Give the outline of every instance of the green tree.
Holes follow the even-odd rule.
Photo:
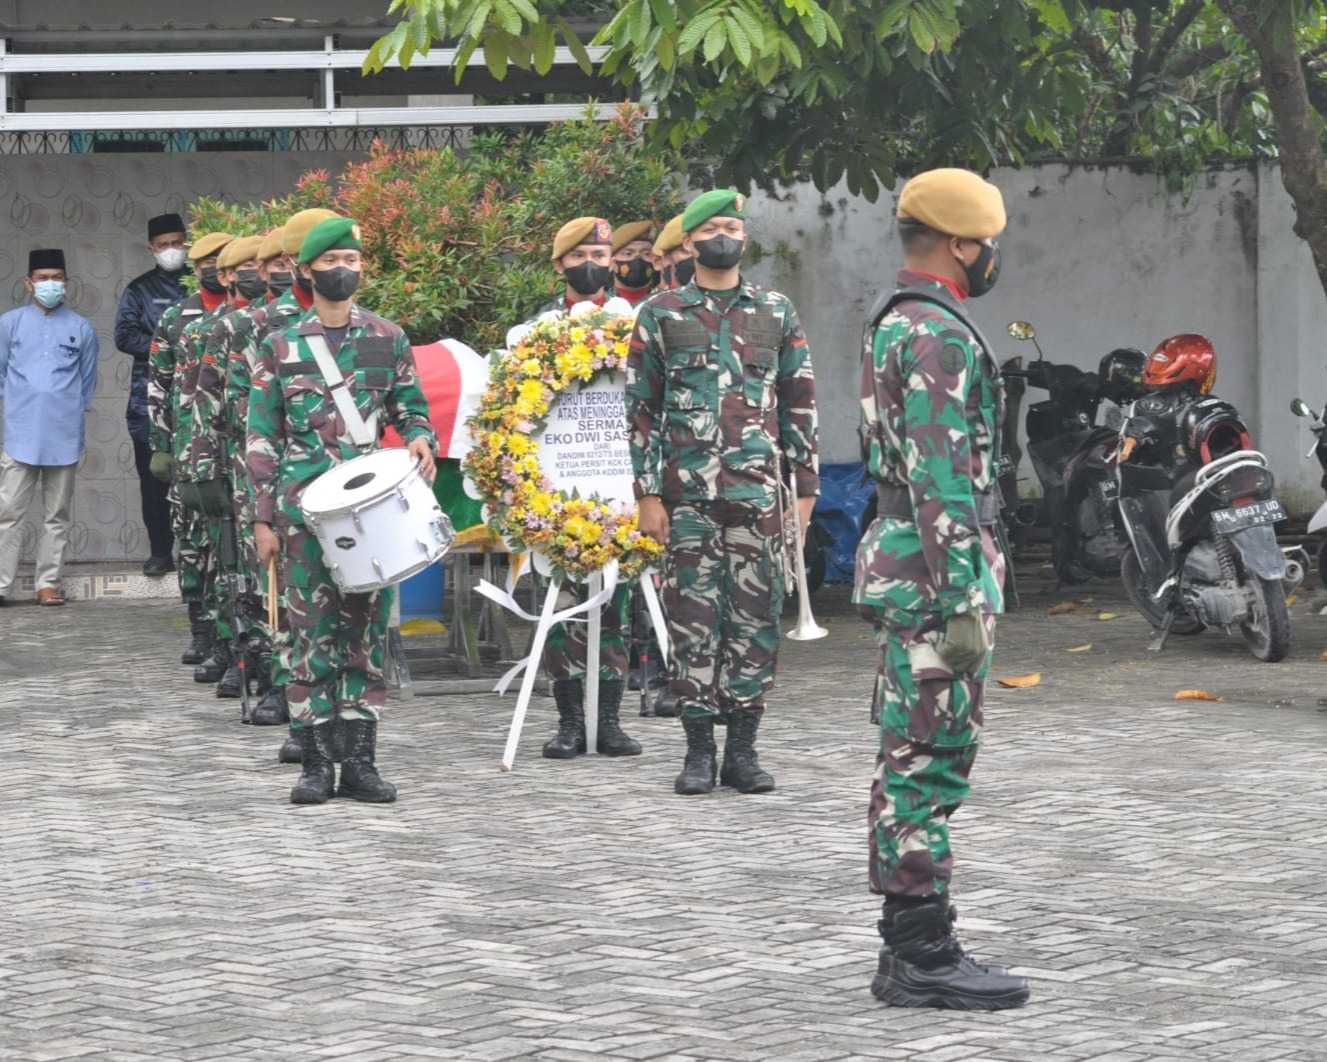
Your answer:
[[[558,286],[548,258],[555,232],[569,218],[590,214],[619,223],[650,218],[665,220],[678,208],[674,183],[677,160],[645,149],[642,110],[627,105],[609,122],[585,120],[555,124],[543,133],[493,133],[473,136],[467,151],[441,150],[391,151],[376,144],[366,161],[349,164],[336,177],[319,169],[305,174],[288,196],[261,204],[236,204],[204,199],[191,204],[193,231],[264,232],[299,210],[314,206],[327,207],[361,222],[370,270],[359,301],[401,325],[416,344],[452,335],[483,351],[500,346],[508,328],[532,315]]]
[[[845,178],[849,190],[870,198],[915,168],[942,163],[984,168],[1054,159],[1139,160],[1160,170],[1177,190],[1212,160],[1280,156],[1284,178],[1327,289],[1327,183],[1320,140],[1327,95],[1324,0],[877,0],[616,0],[592,43],[608,48],[599,70],[657,109],[652,139],[713,163],[717,180],[747,186],[809,176],[823,190]],[[559,39],[590,69],[590,63],[567,18],[575,0],[391,0],[401,22],[370,51],[366,71],[409,60],[438,39],[456,45],[460,65],[480,48],[494,77],[512,64],[546,72]]]

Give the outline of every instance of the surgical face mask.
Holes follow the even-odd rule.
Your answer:
[[[746,242],[727,235],[720,235],[705,240],[693,241],[697,259],[708,268],[716,270],[724,270],[732,268],[740,263]]]
[[[629,261],[614,263],[614,274],[616,282],[624,288],[640,290],[652,286],[657,278],[657,272],[654,268],[645,258],[637,258]]]
[[[267,283],[256,268],[245,268],[237,270],[235,286],[241,297],[250,300],[262,297],[267,292]]]
[[[336,267],[329,269],[312,269],[312,284],[315,291],[331,302],[342,302],[351,298],[358,287],[362,276],[361,272],[344,267]]]
[[[269,269],[267,276],[267,285],[269,290],[274,297],[279,297],[290,289],[294,281],[294,274],[289,271]]]
[[[963,265],[968,283],[968,295],[975,298],[984,295],[994,287],[999,276],[1001,260],[998,243],[982,244],[980,253],[972,265]]]
[[[183,270],[186,263],[186,251],[181,248],[172,248],[154,253],[155,260],[160,268],[167,272],[175,273]]]
[[[580,295],[592,296],[604,288],[611,276],[611,267],[591,262],[586,262],[565,268],[564,274],[567,284]]]
[[[43,280],[34,282],[33,287],[34,298],[45,308],[52,309],[58,306],[64,301],[66,294],[66,282],[61,280]]]
[[[695,265],[695,258],[688,258],[673,264],[671,267],[678,286],[682,286],[691,282],[694,277]]]
[[[227,289],[218,279],[218,271],[215,265],[202,267],[200,278],[200,284],[203,290],[215,295],[225,294]]]

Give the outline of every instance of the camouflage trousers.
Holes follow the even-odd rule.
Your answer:
[[[286,609],[286,628],[277,635],[272,662],[272,682],[284,687],[292,721],[298,729],[327,721],[338,711],[343,719],[378,719],[387,699],[383,665],[394,588],[366,593],[345,593],[339,589],[324,562],[322,550],[314,534],[296,525],[277,531],[282,541],[282,579]]]
[[[235,570],[237,589],[232,589],[230,578],[230,562],[223,549],[222,538],[224,524],[220,520],[205,518],[210,548],[215,559],[216,601],[214,617],[218,638],[226,642],[234,639],[238,620],[242,619],[249,644],[256,647],[264,647],[271,644],[272,633],[269,628],[264,593],[266,578],[260,582],[257,573],[257,554],[251,525],[235,522],[236,545]],[[244,540],[247,531],[247,549]]]
[[[600,609],[600,681],[624,680],[628,669],[627,639],[630,629],[627,621],[631,592],[630,584],[619,583],[610,599]],[[582,618],[573,621],[555,624],[550,628],[542,656],[543,666],[551,680],[585,679],[588,654],[588,623]],[[559,609],[584,601],[588,595],[585,584],[564,583],[558,601]],[[548,585],[546,580],[537,579],[541,603]]]
[[[968,776],[976,758],[983,721],[983,693],[991,658],[974,674],[955,674],[936,652],[943,631],[944,619],[939,615],[902,627],[878,620],[874,628],[879,654],[873,709],[880,731],[880,744],[869,806],[870,891],[913,897],[927,897],[947,893],[954,863],[949,840],[949,821],[969,794]],[[986,616],[986,626],[993,641],[995,629],[995,615]]]
[[[214,557],[207,523],[201,514],[180,504],[176,489],[173,485],[169,494],[173,529],[177,545],[179,558],[178,573],[182,600],[188,603],[203,603],[210,614],[214,614],[216,605]]]
[[[671,644],[668,666],[668,689],[677,697],[682,716],[703,717],[735,711],[761,712],[775,677],[784,589],[779,512],[774,508],[722,501],[680,502],[670,510],[671,531],[662,572],[661,601]]]

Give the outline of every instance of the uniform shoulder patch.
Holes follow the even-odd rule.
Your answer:
[[[939,366],[951,375],[957,375],[964,371],[967,365],[967,353],[961,345],[951,342],[944,346],[938,358]]]

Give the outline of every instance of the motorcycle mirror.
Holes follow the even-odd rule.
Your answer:
[[[1309,417],[1314,416],[1314,412],[1303,399],[1297,397],[1291,402],[1290,407],[1292,413],[1299,417]]]
[[[1036,331],[1034,327],[1030,322],[1022,321],[1013,321],[1008,324],[1007,329],[1009,335],[1014,338],[1021,341],[1025,341],[1033,339],[1036,335]]]

